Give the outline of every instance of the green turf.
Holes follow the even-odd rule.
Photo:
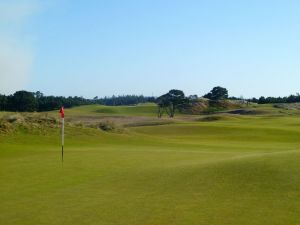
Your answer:
[[[146,103],[148,104],[141,104],[137,106],[114,106],[94,105],[90,105],[77,107],[70,109],[66,109],[66,113],[73,115],[105,115],[112,116],[110,115],[133,116],[152,116],[150,117],[156,116],[157,111],[157,107],[156,105],[151,103]]]
[[[18,131],[12,134],[0,134],[0,224],[8,225],[13,224],[58,224],[134,225],[300,225],[300,116],[287,114],[279,115],[268,114],[256,116],[239,116],[216,121],[189,121],[166,125],[129,128],[122,133],[108,133],[95,129],[66,126],[65,160],[63,166],[60,160],[59,130],[53,128],[39,134],[29,130]],[[100,113],[119,115],[151,115],[151,110],[136,108],[136,112],[129,107],[117,107],[85,106],[68,110],[72,115],[95,113],[100,109],[105,111]]]

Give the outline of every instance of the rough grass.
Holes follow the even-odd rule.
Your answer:
[[[60,140],[58,128],[43,128],[46,132],[41,133],[19,128],[12,134],[0,134],[0,224],[10,225],[15,224],[50,224],[145,225],[206,225],[211,224],[234,225],[295,225],[300,224],[300,162],[300,118],[296,115],[283,114],[283,116],[261,115],[243,115],[236,119],[196,122],[189,121],[157,126],[144,126],[128,128],[126,133],[112,133],[90,128],[67,125],[66,132],[65,160],[62,166],[60,159]]]
[[[275,109],[276,108],[279,108],[287,110],[300,110],[300,103],[277,103],[279,104],[274,104]]]

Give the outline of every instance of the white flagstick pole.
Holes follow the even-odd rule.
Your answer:
[[[61,132],[62,136],[61,138],[63,139],[61,139],[62,145],[62,161],[63,163],[64,155],[64,118],[62,118],[62,134]]]

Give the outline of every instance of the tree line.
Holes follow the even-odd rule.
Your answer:
[[[98,97],[95,97],[93,102],[97,104],[112,106],[129,105],[135,105],[140,103],[155,102],[156,102],[156,98],[154,97],[146,97],[142,95],[132,95],[114,96],[114,95],[111,97],[106,97],[98,99]]]
[[[173,89],[167,93],[157,98],[153,97],[146,97],[142,95],[128,95],[107,97],[101,98],[95,97],[92,99],[88,99],[76,96],[72,97],[54,96],[46,96],[40,92],[17,91],[12,95],[0,95],[0,111],[17,111],[21,112],[48,111],[59,109],[62,105],[66,108],[83,105],[98,104],[111,106],[130,105],[135,105],[140,103],[153,102],[158,104],[158,116],[161,117],[163,113],[167,113],[170,117],[174,116],[176,110],[180,110],[183,109],[192,103],[198,100],[198,96],[196,95],[185,96],[184,91]],[[291,103],[300,102],[300,93],[295,95],[291,95],[287,97],[264,97],[248,99],[243,99],[243,101],[251,102],[260,104]],[[242,100],[239,98],[228,96],[228,89],[219,86],[214,88],[202,97],[215,101],[223,99]]]
[[[249,99],[250,102],[261,104],[266,104],[283,103],[293,103],[300,102],[300,96],[298,92],[296,95],[292,95],[285,97],[266,97],[262,96],[259,98],[258,99],[256,98]]]
[[[148,97],[133,95],[116,96],[101,98],[96,97],[92,99],[88,99],[81,97],[76,96],[72,97],[54,96],[46,96],[42,93],[38,91],[36,92],[30,92],[22,90],[16,92],[12,95],[0,95],[0,111],[16,111],[20,112],[49,111],[59,109],[62,105],[66,108],[70,108],[76,106],[94,104],[99,104],[112,106],[125,105],[134,105],[140,103],[151,102],[155,102],[155,97]]]
[[[48,111],[58,109],[62,106],[68,108],[81,105],[90,104],[90,100],[86,99],[77,96],[73,97],[53,96],[45,96],[40,92],[16,91],[13,95],[0,95],[0,111],[12,111],[25,112],[44,111]]]

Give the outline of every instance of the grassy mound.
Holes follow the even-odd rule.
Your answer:
[[[240,108],[246,106],[237,101],[225,100],[221,100],[215,101],[202,98],[197,101],[192,103],[191,106],[184,110],[183,111],[184,113],[189,114],[195,115],[204,114],[212,114],[221,111],[225,110],[234,109]]]
[[[277,103],[279,104],[274,104],[273,107],[276,108],[288,110],[300,110],[300,103]]]
[[[73,116],[79,115],[92,115],[96,116],[103,115],[101,116],[109,115],[130,116],[157,116],[157,108],[156,104],[150,103],[146,103],[148,104],[141,104],[134,106],[111,106],[95,105],[91,105],[76,107],[70,109],[66,109],[66,114]]]
[[[21,113],[17,114],[7,114],[1,118],[0,119],[0,132],[4,133],[8,133],[21,129],[30,132],[40,131],[41,132],[45,131],[49,128],[56,128],[60,125],[57,119],[53,117],[49,117],[48,114],[28,113],[29,114],[25,113],[19,114]]]

